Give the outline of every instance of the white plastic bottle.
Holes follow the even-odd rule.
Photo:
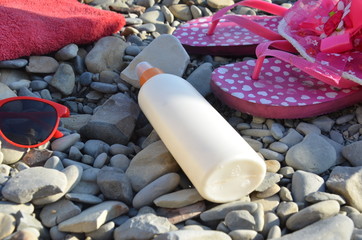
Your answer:
[[[237,200],[253,191],[264,179],[266,168],[264,161],[239,134],[204,98],[189,82],[175,75],[167,74],[145,62],[137,64],[136,70],[140,80],[141,87],[138,97],[140,107],[172,155],[203,198],[213,202],[222,203]]]

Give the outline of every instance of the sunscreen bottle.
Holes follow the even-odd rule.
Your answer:
[[[175,75],[163,73],[160,69],[155,68],[146,62],[141,62],[136,67],[137,74],[140,80],[141,87],[138,96],[139,106],[168,149],[201,196],[207,200],[218,203],[222,203],[237,200],[252,192],[263,181],[266,171],[266,167],[264,161],[239,134],[209,103],[189,82]]]

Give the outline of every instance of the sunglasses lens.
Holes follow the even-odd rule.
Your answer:
[[[28,146],[37,144],[42,142],[48,138],[54,129],[57,121],[57,111],[50,105],[43,102],[32,100],[16,100],[3,104],[0,108],[0,128],[2,132],[7,138],[15,143]]]

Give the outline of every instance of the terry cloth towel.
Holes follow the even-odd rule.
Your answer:
[[[25,56],[46,54],[59,49],[71,43],[80,44],[86,44],[97,40],[102,37],[109,35],[118,31],[125,25],[125,18],[120,14],[110,11],[101,10],[81,3],[76,0],[0,0],[0,60],[5,60],[14,59]]]

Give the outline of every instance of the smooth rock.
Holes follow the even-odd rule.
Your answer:
[[[259,151],[260,155],[261,153],[262,155],[265,159],[272,160],[276,160],[281,162],[284,161],[284,155],[280,153],[269,149],[261,148]]]
[[[92,139],[87,141],[86,140],[83,150],[84,154],[90,155],[91,156],[95,158],[96,157],[103,152],[108,153],[110,146],[106,143],[100,140]]]
[[[351,239],[353,231],[353,223],[351,219],[345,216],[341,215],[338,215],[322,220],[316,222],[298,231],[285,235],[280,238],[274,240],[287,240],[308,239],[314,239],[318,240],[327,239],[335,240],[346,239]]]
[[[140,86],[138,77],[136,74],[135,68],[138,63],[142,61],[147,61],[153,66],[162,70],[163,72],[176,75],[178,76],[182,76],[190,60],[189,56],[177,38],[171,35],[166,34],[162,35],[151,42],[141,53],[137,55],[131,63],[121,73],[121,78],[129,83],[135,87],[139,88]],[[155,56],[159,56],[156,59]]]
[[[66,195],[65,193],[65,198],[74,202],[84,203],[85,204],[92,204],[92,205],[101,203],[105,199],[102,199],[96,196],[90,194],[74,193],[67,193]]]
[[[338,214],[339,210],[340,210],[340,206],[338,202],[334,200],[329,200],[320,202],[314,204],[303,209],[289,217],[286,223],[287,228],[293,231],[295,231],[303,228],[309,225],[322,219],[325,219],[333,216],[337,214]]]
[[[179,166],[166,147],[162,141],[158,141],[151,144],[141,151],[132,159],[130,164],[126,172],[131,181],[132,187],[135,191],[139,191],[148,184],[157,178],[165,174],[172,172],[178,172]]]
[[[97,183],[101,191],[105,198],[112,200],[116,200],[121,201],[129,205],[132,201],[133,197],[133,193],[131,183],[127,175],[121,170],[116,168],[107,167],[100,170],[97,174]]]
[[[154,240],[169,240],[173,239],[182,240],[202,240],[206,239],[219,240],[231,240],[232,238],[225,233],[219,231],[209,230],[179,230],[177,231],[171,231],[157,236]]]
[[[292,192],[293,198],[295,202],[305,202],[305,197],[309,194],[313,192],[319,191],[323,192],[325,189],[324,179],[317,175],[312,173],[299,170],[293,174],[292,183]]]
[[[231,5],[235,3],[234,2],[233,0],[207,0],[207,4],[212,8],[218,9],[222,9],[223,8]]]
[[[4,213],[0,212],[0,239],[3,239],[11,234],[15,230],[16,226],[16,220],[13,216],[8,213]]]
[[[112,221],[108,222],[103,225],[98,229],[92,232],[90,232],[86,234],[87,238],[89,238],[93,240],[112,240],[115,227],[116,226],[114,222]]]
[[[42,74],[51,73],[55,73],[59,66],[59,64],[54,58],[47,56],[30,56],[29,59],[29,63],[27,67],[26,65],[26,71],[32,73],[44,73]]]
[[[60,223],[58,227],[60,231],[78,233],[82,232],[86,233],[94,231],[98,229],[105,223],[123,214],[128,212],[128,207],[124,203],[116,201],[106,201],[99,204],[88,208],[84,210],[79,214],[75,216]]]
[[[17,95],[6,85],[0,82],[0,93],[1,99],[4,99],[12,97],[16,97]]]
[[[306,135],[310,133],[314,133],[318,135],[322,134],[321,133],[321,129],[316,126],[316,125],[304,122],[301,122],[297,125],[296,130],[299,132],[305,135]]]
[[[298,132],[295,129],[291,128],[287,131],[287,132],[279,141],[286,144],[290,148],[298,143],[299,143],[303,140],[303,136]]]
[[[73,91],[74,86],[75,88],[75,75],[73,69],[70,65],[65,63],[61,63],[57,69],[49,84],[65,95],[70,95]]]
[[[255,191],[262,192],[266,190],[275,184],[279,182],[283,175],[275,173],[267,172],[262,183],[255,189]]]
[[[164,23],[165,19],[165,17],[161,10],[153,10],[152,11],[148,11],[139,16],[140,17],[144,23],[154,23],[152,24],[160,23]]]
[[[206,208],[205,203],[204,201],[200,201],[196,203],[194,203],[194,204],[179,208],[158,208],[157,211],[157,215],[166,217],[171,223],[175,224],[183,222],[189,219],[195,218],[196,217],[200,215]]]
[[[134,207],[138,209],[138,208],[151,204],[155,199],[164,194],[168,193],[176,188],[180,181],[180,176],[176,173],[168,173],[158,178],[141,189],[134,197],[132,203]]]
[[[199,193],[198,193],[196,189],[192,188],[193,189],[183,189],[178,191],[163,195],[157,198],[153,201],[155,205],[159,207],[170,208],[179,208],[204,200]]]
[[[177,4],[169,6],[170,13],[171,12],[174,16],[175,18],[184,21],[188,21],[192,19],[193,19],[192,13],[189,6],[185,4]]]
[[[250,212],[253,212],[257,210],[258,206],[258,204],[251,202],[237,201],[233,201],[235,202],[226,203],[218,205],[204,212],[200,215],[201,220],[206,221],[220,220],[224,219],[227,214],[232,211],[239,210],[246,210]]]
[[[18,90],[24,87],[27,88],[29,88],[32,82],[33,82],[35,81],[30,82],[32,81],[25,79],[21,79],[21,80],[14,82],[11,83],[7,86],[11,89],[14,90]],[[33,87],[31,88],[36,90],[36,88]]]
[[[58,201],[60,199],[68,192],[72,190],[80,181],[82,174],[83,170],[82,167],[75,165],[70,165],[60,172],[65,174],[67,180],[67,184],[63,192],[43,197],[35,199],[31,202],[38,205],[42,205]]]
[[[6,213],[14,215],[19,211],[21,211],[25,213],[30,214],[34,212],[34,208],[33,204],[29,203],[23,204],[19,204],[12,202],[4,201],[0,201],[0,212],[5,214]]]
[[[297,204],[294,202],[281,202],[278,206],[276,210],[276,213],[280,220],[282,224],[283,225],[284,225],[289,217],[294,214],[298,212],[299,209]]]
[[[117,93],[111,97],[102,105],[96,110],[87,124],[80,129],[80,133],[84,136],[90,139],[97,139],[101,140],[110,144],[119,143],[124,144],[128,142],[132,134],[136,124],[136,120],[138,117],[140,110],[138,105],[129,97],[122,93]],[[94,131],[95,128],[98,131]]]
[[[59,138],[55,140],[51,143],[51,149],[54,151],[64,151],[68,149],[72,146],[77,142],[79,141],[81,136],[77,133],[73,133],[65,136],[61,138]]]
[[[319,116],[321,117],[314,118],[312,121],[313,124],[320,128],[323,132],[327,132],[331,131],[332,128],[335,123],[335,121],[329,117],[325,116]]]
[[[157,216],[151,213],[147,213],[131,218],[124,223],[122,225],[115,229],[114,234],[114,240],[123,240],[134,239],[145,240],[152,239],[156,235],[157,235],[169,232],[173,230],[177,230],[177,227],[169,222],[166,218]]]
[[[357,166],[362,166],[362,161],[361,157],[362,153],[362,141],[357,141],[343,147],[342,151],[343,157],[344,157],[353,165],[351,166],[359,167]]]
[[[285,160],[287,164],[295,169],[302,170],[318,174],[322,173],[327,170],[335,164],[337,158],[335,149],[326,141],[320,136],[314,133],[310,133],[304,138],[302,142],[295,145],[289,149],[286,155]]]
[[[81,212],[81,209],[71,201],[64,199],[62,199],[58,201],[44,206],[40,212],[39,216],[41,220],[43,225],[47,227],[52,227],[57,225],[63,221],[68,219],[77,215]]]
[[[55,53],[55,58],[60,61],[65,61],[70,60],[76,57],[79,49],[77,45],[75,44],[70,44],[65,46]]]
[[[70,130],[79,131],[82,127],[86,125],[89,120],[91,119],[91,115],[89,114],[78,114],[76,115],[71,115],[70,117],[61,119],[61,121],[64,125],[64,127]]]
[[[102,93],[109,94],[113,94],[117,92],[118,90],[118,89],[117,85],[108,83],[98,82],[92,82],[90,86],[92,89]]]
[[[362,211],[362,167],[344,167],[338,166],[333,169],[326,183],[329,190],[333,192],[342,196],[346,201],[349,205],[361,211]]]
[[[231,231],[236,230],[243,229],[254,230],[255,228],[255,220],[254,218],[248,211],[244,210],[235,210],[237,211],[232,211],[228,213],[225,217],[225,223],[226,225]]]
[[[167,6],[163,5],[161,6],[161,10],[165,17],[166,21],[170,24],[172,24],[174,21],[174,16],[171,12]]]
[[[87,55],[85,59],[85,63],[89,72],[95,73],[99,73],[105,70],[120,70],[122,66],[122,59],[124,55],[124,51],[128,45],[125,41],[119,38],[111,36],[107,36],[102,38],[96,42],[95,46],[92,49]]]
[[[13,59],[15,60],[10,60],[0,61],[0,68],[21,68],[25,67],[28,63],[28,60],[24,59]]]
[[[254,230],[246,230],[242,229],[244,230],[235,230],[228,233],[229,236],[234,240],[262,240],[264,239],[263,236],[256,231]]]
[[[206,96],[211,93],[211,89],[210,85],[211,75],[213,71],[212,64],[207,62],[202,64],[197,68],[188,76],[186,80],[194,87],[196,88],[201,95],[205,97]]]
[[[19,203],[26,203],[38,198],[42,198],[48,196],[59,193],[63,193],[65,191],[67,184],[67,180],[65,174],[57,170],[49,169],[41,167],[33,167],[19,172],[13,177],[8,180],[2,189],[2,195],[7,199],[14,202]],[[33,181],[29,181],[30,178]]]
[[[335,200],[341,205],[342,205],[346,204],[345,200],[339,195],[335,194],[333,194],[325,192],[313,192],[309,194],[305,197],[306,202],[315,203],[322,201],[331,200]]]

